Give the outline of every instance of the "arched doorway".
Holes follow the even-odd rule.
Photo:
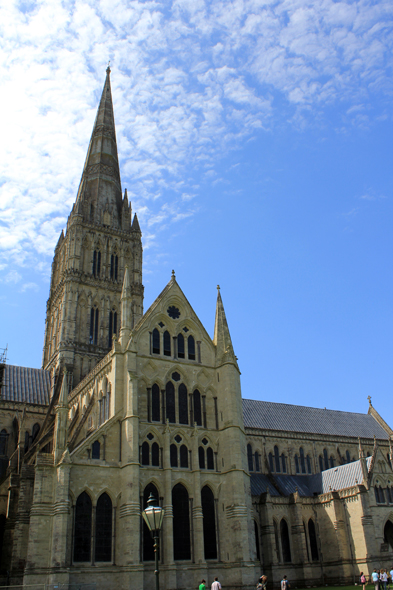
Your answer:
[[[384,538],[386,543],[389,543],[390,546],[393,550],[393,524],[391,520],[388,520],[385,525],[384,530]]]

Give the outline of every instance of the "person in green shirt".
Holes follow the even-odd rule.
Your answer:
[[[199,590],[206,590],[206,581],[204,579],[200,582],[202,583],[199,585]]]

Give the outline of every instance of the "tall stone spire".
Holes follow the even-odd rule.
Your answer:
[[[96,224],[102,224],[124,230],[124,222],[122,225],[122,210],[123,206],[115,127],[110,80],[110,67],[106,71],[106,77],[87,153],[76,201],[72,213],[82,214],[84,221]]]
[[[219,286],[217,286],[218,292],[217,297],[216,310],[214,334],[213,343],[216,347],[216,367],[226,363],[230,363],[235,364],[238,368],[237,359],[234,352],[228,325],[222,300]]]

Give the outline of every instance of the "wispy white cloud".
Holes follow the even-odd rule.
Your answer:
[[[262,129],[272,128],[279,118],[301,127],[319,119],[326,105],[342,104],[343,124],[370,125],[375,115],[370,107],[371,96],[386,104],[393,88],[388,72],[392,65],[391,45],[393,8],[390,0],[314,0],[308,3],[301,0],[214,0],[132,1],[122,0],[78,0],[70,1],[42,0],[21,4],[16,0],[0,0],[1,17],[0,80],[3,113],[0,152],[0,252],[6,253],[2,263],[26,265],[34,259],[37,268],[47,273],[48,260],[74,200],[101,89],[106,62],[110,57],[113,67],[112,83],[123,184],[128,187],[133,204],[146,228],[161,229],[194,213],[189,204],[196,191],[193,171],[201,169],[215,179],[214,162],[225,152]],[[183,182],[185,168],[190,183]],[[378,118],[386,116],[379,109]]]

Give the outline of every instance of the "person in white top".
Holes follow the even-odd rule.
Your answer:
[[[214,581],[211,586],[211,590],[221,590],[222,587],[221,586],[220,581],[219,583],[217,576],[216,578],[215,576]]]

